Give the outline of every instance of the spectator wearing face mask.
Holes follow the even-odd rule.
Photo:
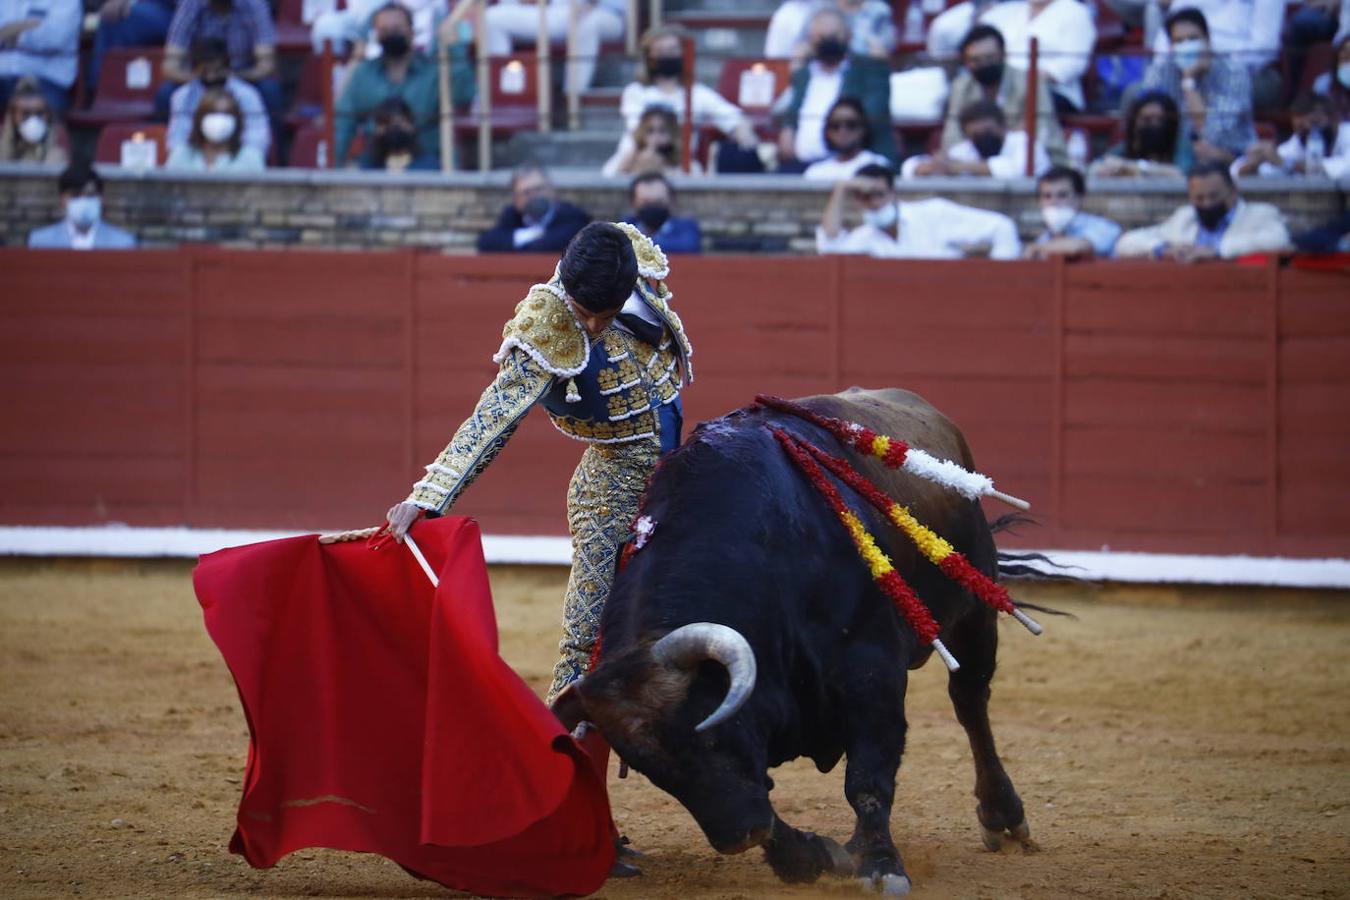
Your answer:
[[[1313,91],[1330,99],[1335,119],[1341,122],[1350,120],[1350,22],[1341,22],[1340,31],[1333,42],[1335,57],[1330,71],[1319,76],[1314,82]]]
[[[276,34],[271,12],[266,0],[177,0],[177,6],[166,37],[163,70],[165,83],[156,94],[156,107],[161,118],[167,118],[171,96],[177,85],[192,80],[187,55],[193,43],[202,38],[218,38],[226,42],[230,72],[257,88],[271,119],[278,120],[282,112],[282,93],[276,66]]]
[[[1167,94],[1154,91],[1139,94],[1131,103],[1125,115],[1123,142],[1112,147],[1090,167],[1092,177],[1155,177],[1180,178],[1193,161],[1190,143],[1180,140],[1180,115],[1176,102]]]
[[[849,254],[888,258],[952,259],[985,257],[1004,260],[1020,258],[1021,247],[1013,221],[1002,214],[960,205],[940,197],[900,203],[894,191],[894,175],[888,167],[864,166],[854,177],[836,183],[817,230],[817,251],[821,254]],[[850,231],[843,227],[844,208],[849,201],[860,207],[863,223]]]
[[[1280,69],[1274,65],[1280,58],[1281,34],[1286,28],[1286,8],[1300,6],[1304,12],[1309,9],[1308,4],[1294,0],[1173,0],[1165,7],[1169,16],[1189,7],[1201,13],[1207,25],[1209,47],[1212,52],[1247,70],[1252,83],[1252,103],[1255,108],[1265,110],[1274,106],[1282,95]],[[1151,49],[1155,58],[1165,57],[1171,48],[1169,31],[1166,27],[1155,30]],[[1288,23],[1291,40],[1299,29],[1292,17]]]
[[[77,161],[66,168],[59,177],[58,186],[64,217],[62,221],[31,232],[28,239],[28,247],[40,249],[130,249],[137,246],[137,240],[133,235],[102,221],[102,205],[103,181],[87,162]]]
[[[21,79],[9,99],[3,122],[0,126],[0,161],[51,164],[64,164],[67,160],[68,139],[63,126],[59,123],[34,79]]]
[[[69,90],[75,81],[82,10],[80,0],[0,0],[0,107],[7,106],[9,98],[20,79],[31,78],[46,98],[49,107],[62,117],[67,111]]]
[[[511,183],[512,202],[504,207],[494,227],[478,235],[477,246],[478,252],[503,252],[558,253],[565,249],[573,236],[592,220],[590,215],[577,207],[557,197],[556,189],[545,170],[537,164],[525,163],[513,172]]]
[[[811,46],[807,36],[807,29],[811,15],[820,8],[834,6],[845,18],[852,36],[849,52],[861,56],[888,58],[898,45],[898,34],[891,5],[883,0],[785,0],[775,11],[767,27],[764,54],[768,58],[792,59],[798,63],[804,63],[810,56]]]
[[[336,159],[339,165],[346,164],[352,143],[360,123],[369,121],[376,108],[388,97],[396,96],[403,100],[412,112],[417,129],[418,146],[423,152],[438,158],[440,153],[439,116],[439,93],[436,64],[412,45],[413,20],[407,8],[392,2],[380,8],[371,20],[380,44],[381,54],[377,59],[363,60],[356,65],[335,106],[335,129]]]
[[[1010,0],[993,4],[982,15],[980,21],[997,29],[1004,38],[1010,54],[1009,63],[1022,70],[1028,69],[1031,38],[1037,38],[1039,56],[1038,69],[1040,77],[1046,80],[1057,114],[1065,115],[1083,110],[1085,104],[1081,80],[1091,61],[1096,39],[1096,30],[1090,5],[1076,0]]]
[[[963,175],[988,176],[1001,179],[1018,178],[1025,174],[1028,135],[1022,131],[1008,131],[1002,109],[992,101],[983,100],[974,102],[962,110],[959,118],[964,139],[949,150],[933,156],[917,155],[906,160],[902,168],[902,177],[907,179],[919,177]],[[1049,154],[1038,140],[1034,147],[1033,174],[1039,174],[1051,167]]]
[[[959,50],[961,67],[951,85],[942,134],[942,149],[949,150],[964,139],[959,119],[960,112],[976,101],[990,101],[998,104],[1011,128],[1025,131],[1028,81],[1026,70],[1008,67],[1003,37],[994,27],[982,24],[972,28],[962,41]],[[1037,139],[1045,146],[1053,162],[1062,163],[1065,158],[1065,139],[1045,81],[1038,79],[1036,111]]]
[[[889,161],[884,157],[865,148],[870,138],[865,110],[858,101],[850,97],[842,97],[832,106],[826,118],[824,140],[830,155],[808,167],[803,174],[805,179],[836,182],[850,177],[863,167],[869,165],[889,166]]]
[[[243,118],[242,146],[253,148],[265,160],[271,144],[271,130],[265,105],[260,94],[250,83],[232,74],[229,69],[226,43],[218,38],[203,38],[193,43],[190,52],[193,78],[176,89],[170,101],[170,113],[166,137],[167,150],[172,154],[176,149],[187,146],[202,98],[208,90],[223,89],[235,99]]]
[[[1326,98],[1304,93],[1290,105],[1292,136],[1278,147],[1270,142],[1259,142],[1232,163],[1231,172],[1236,177],[1261,176],[1265,177],[1306,175],[1338,178],[1350,170],[1350,122],[1334,123],[1331,112],[1331,102]]]
[[[381,170],[394,172],[411,170],[436,171],[440,170],[440,162],[438,158],[421,151],[411,109],[400,97],[389,97],[374,112],[374,129],[372,138],[360,160],[360,168],[370,170]]]
[[[1046,228],[1026,250],[1026,257],[1033,259],[1045,259],[1060,256],[1070,259],[1110,258],[1123,229],[1109,219],[1083,212],[1081,207],[1086,191],[1085,181],[1081,173],[1069,167],[1055,166],[1039,177],[1037,188],[1037,199]]]
[[[1216,161],[1198,162],[1188,177],[1189,205],[1181,207],[1159,225],[1127,231],[1120,239],[1115,250],[1117,257],[1149,257],[1189,263],[1233,258],[1249,254],[1281,252],[1290,249],[1291,241],[1283,217],[1275,206],[1262,203],[1248,203],[1240,198],[1227,165]]]
[[[874,58],[849,54],[850,33],[844,18],[836,8],[824,8],[814,14],[808,27],[808,36],[812,49],[812,61],[794,72],[788,89],[775,107],[780,109],[781,126],[778,141],[780,171],[799,171],[829,155],[824,139],[824,124],[829,111],[840,96],[856,98],[865,111],[871,137],[868,149],[894,162],[897,154],[890,116],[890,71],[888,63]]]
[[[1195,160],[1230,163],[1255,142],[1256,137],[1252,119],[1251,82],[1246,65],[1212,52],[1205,16],[1198,10],[1187,7],[1168,16],[1166,26],[1171,42],[1171,54],[1156,59],[1145,73],[1142,90],[1164,92],[1176,101],[1181,111],[1181,139],[1190,143]]]
[[[183,169],[203,171],[261,171],[265,166],[265,159],[256,148],[244,145],[242,140],[243,118],[238,102],[229,92],[221,88],[213,88],[204,93],[195,113],[192,128],[186,145],[180,145],[170,152],[165,165],[165,169]]]
[[[630,202],[634,212],[623,221],[634,225],[666,253],[695,254],[702,252],[701,230],[696,219],[674,216],[675,192],[669,181],[660,173],[648,173],[635,177],[630,186]]]
[[[644,110],[630,140],[623,142],[601,169],[604,177],[621,177],[653,172],[672,173],[683,172],[682,133],[674,111],[662,104]],[[696,160],[691,160],[689,174],[703,174],[702,165]]]

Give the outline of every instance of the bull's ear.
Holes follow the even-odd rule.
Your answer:
[[[568,732],[573,731],[579,723],[587,718],[584,699],[578,686],[580,682],[574,682],[563,689],[555,699],[551,707],[554,714]]]

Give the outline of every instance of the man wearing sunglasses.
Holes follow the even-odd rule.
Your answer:
[[[1011,218],[995,212],[964,206],[942,198],[899,202],[894,190],[894,174],[889,168],[870,164],[860,169],[855,176],[836,183],[817,231],[817,249],[819,253],[857,254],[885,258],[953,259],[971,257],[986,257],[994,259],[1017,259],[1021,254],[1021,246]],[[845,204],[850,202],[860,207],[863,223],[851,231],[842,225]]]

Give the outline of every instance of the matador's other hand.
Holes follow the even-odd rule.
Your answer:
[[[386,531],[396,541],[401,543],[404,537],[413,524],[425,514],[425,510],[409,501],[403,501],[390,508],[386,515],[387,521]]]

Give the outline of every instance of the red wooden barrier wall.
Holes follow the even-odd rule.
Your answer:
[[[695,344],[696,384],[685,394],[689,424],[746,404],[759,390],[793,396],[853,386],[905,386],[927,396],[963,428],[981,467],[1006,489],[1031,500],[1044,526],[1021,537],[1023,544],[1127,550],[1311,555],[1350,554],[1350,281],[1340,275],[1260,266],[1184,267],[1147,263],[1057,264],[718,257],[676,260],[671,285]],[[390,253],[238,252],[196,248],[131,254],[0,251],[0,359],[7,399],[0,440],[0,522],[300,528],[374,524],[445,442],[492,375],[501,326],[528,285],[552,272],[553,259]],[[534,413],[493,468],[470,490],[456,512],[478,515],[490,533],[564,534],[564,491],[580,449]]]

